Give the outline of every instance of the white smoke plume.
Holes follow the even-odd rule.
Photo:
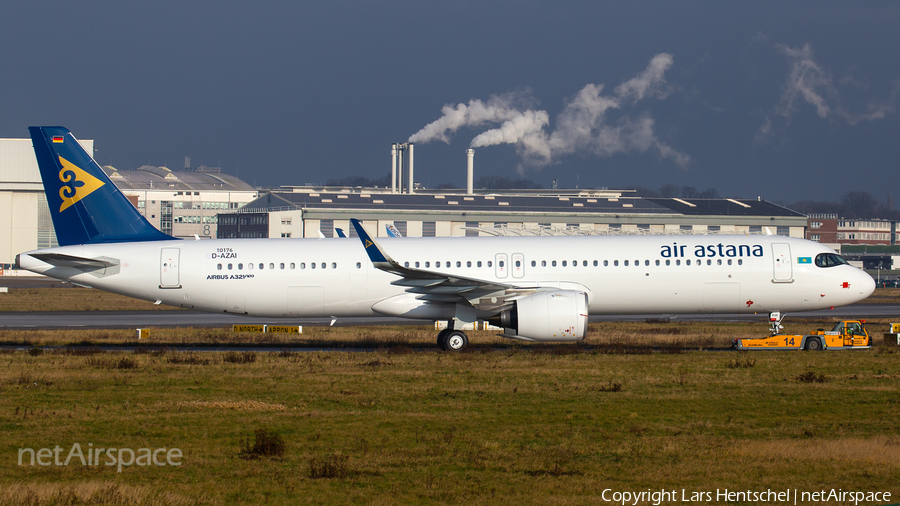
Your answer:
[[[550,124],[547,111],[521,107],[529,95],[511,94],[491,97],[486,104],[472,99],[468,104],[444,105],[442,117],[426,126],[409,138],[410,142],[425,142],[439,140],[449,143],[449,135],[462,127],[477,127],[487,124],[499,124],[499,126],[480,133],[470,143],[471,148],[503,144],[514,144],[526,167],[539,168],[554,162],[566,155],[579,153],[605,157],[624,152],[655,150],[662,159],[670,159],[683,168],[689,164],[691,157],[658,140],[654,132],[654,120],[646,113],[634,118],[624,115],[614,124],[609,124],[607,114],[609,110],[619,110],[648,98],[665,99],[672,91],[665,81],[664,74],[673,65],[673,56],[665,52],[653,57],[644,71],[616,87],[611,95],[603,95],[604,84],[588,84],[570,99],[556,119],[556,129],[549,133],[545,130]]]
[[[442,116],[438,119],[424,127],[416,133],[409,137],[409,142],[421,143],[439,140],[449,144],[450,140],[449,134],[455,133],[460,127],[478,127],[488,123],[499,123],[513,118],[520,113],[518,109],[523,104],[531,102],[530,91],[522,91],[491,96],[486,103],[476,99],[471,100],[466,104],[461,103],[454,106],[447,104],[442,109]]]
[[[812,48],[808,43],[801,47],[795,48],[784,45],[776,45],[777,49],[786,56],[790,64],[790,71],[780,101],[774,108],[774,116],[783,118],[783,124],[789,124],[793,115],[797,112],[803,103],[813,106],[821,119],[839,118],[851,125],[864,121],[879,120],[896,111],[898,90],[896,86],[890,98],[885,102],[870,101],[864,106],[865,112],[855,112],[845,106],[835,85],[832,75],[821,67],[815,60]],[[762,141],[773,135],[782,125],[775,125],[771,115],[767,115],[756,135],[756,141]],[[852,83],[853,78],[841,80]]]
[[[800,48],[793,48],[781,45],[777,47],[787,56],[791,63],[791,69],[780,104],[776,109],[776,113],[789,118],[797,107],[795,103],[797,99],[801,98],[815,107],[819,116],[825,118],[832,112],[824,96],[834,97],[836,95],[831,76],[824,72],[814,59],[811,47],[807,44]]]

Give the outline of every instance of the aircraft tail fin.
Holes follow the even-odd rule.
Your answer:
[[[78,142],[67,128],[59,127],[28,127],[32,140],[58,242],[62,246],[78,244],[169,240],[173,238],[159,231],[148,222],[114,184],[100,167]]]

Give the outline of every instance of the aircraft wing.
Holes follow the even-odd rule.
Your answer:
[[[370,259],[376,268],[400,276],[398,280],[392,282],[393,285],[408,287],[407,292],[423,294],[422,299],[447,302],[453,302],[462,297],[480,309],[490,309],[502,306],[508,298],[526,293],[533,293],[536,289],[520,289],[510,284],[486,281],[468,277],[406,267],[391,258],[366,231],[358,220],[350,219],[355,228]],[[482,303],[482,299],[493,299],[489,304],[486,300]]]

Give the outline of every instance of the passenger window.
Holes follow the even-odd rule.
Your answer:
[[[686,261],[686,265],[690,266],[691,264],[691,260],[689,259],[687,260]]]
[[[742,259],[738,259],[738,265],[742,265]]]
[[[613,264],[614,266],[618,266],[619,265],[619,261],[618,260],[614,260]]]
[[[417,260],[414,265],[415,265],[416,268],[419,268],[420,266],[420,264]]]
[[[240,263],[238,265],[238,270],[243,270],[243,265],[244,264]]]
[[[650,264],[649,260],[645,260],[645,266],[649,266]]]
[[[258,268],[261,270],[263,270],[265,265],[264,263],[259,263]]]
[[[711,265],[712,264],[712,260],[711,259],[707,259],[707,265]]]
[[[230,262],[228,265],[227,263],[227,268],[228,270],[232,270],[233,266]]]
[[[274,263],[270,263],[269,265],[269,269],[274,269],[275,267]]]
[[[603,266],[605,267],[608,266],[608,260],[604,260],[603,262]]]
[[[625,260],[623,265],[626,266],[630,265],[629,264],[629,261],[627,260]]]
[[[361,269],[361,262],[357,262],[356,264],[356,268],[359,269]]]
[[[291,262],[293,263],[290,263],[290,269],[295,269],[295,263]]]
[[[248,265],[248,269],[251,270],[253,270],[254,266],[254,264],[250,263]]]
[[[728,259],[727,262],[728,265],[732,265],[732,259]]]
[[[557,262],[558,261],[554,260],[551,263],[552,268],[557,266]]]
[[[531,262],[531,266],[534,267],[536,267],[536,261],[532,260]]]
[[[311,262],[310,265],[311,269],[316,269],[316,264],[315,262]],[[282,267],[283,269],[283,265],[282,263]]]
[[[404,263],[404,267],[409,268],[409,262],[407,261],[405,262]]]
[[[562,266],[565,267],[567,266],[567,261],[563,260],[562,262]]]
[[[471,268],[472,267],[472,263],[471,261],[467,261],[466,266],[467,264],[467,268]]]
[[[449,261],[448,260],[445,264],[446,268],[450,268],[451,266],[451,262]]]
[[[544,267],[546,267],[546,261],[544,260],[541,261],[541,266]]]
[[[588,261],[586,260],[584,260],[582,265],[584,266],[582,267],[587,267],[588,265]],[[595,264],[596,266],[596,262],[595,260]]]
[[[635,266],[640,266],[640,262],[639,260],[635,260],[634,263]]]
[[[430,262],[428,261],[425,262],[425,267],[428,268],[430,267]]]
[[[676,266],[679,266],[681,263],[680,259],[677,259],[676,262]]]
[[[222,264],[220,263],[221,264],[217,264],[217,270],[222,270]]]
[[[336,262],[332,262],[332,269],[337,269],[337,264]]]
[[[300,268],[301,270],[305,270],[306,266],[305,262],[301,262],[300,264]]]
[[[501,268],[503,268],[505,266],[505,262],[501,260],[501,261],[498,262],[498,266]]]
[[[280,263],[279,265],[282,270],[285,268],[285,264],[284,263]]]
[[[658,266],[660,265],[660,260],[656,259],[658,260],[655,260],[655,265]]]
[[[717,259],[717,265],[722,265],[722,261],[721,259]]]
[[[478,268],[481,268],[482,266],[482,261],[477,261],[477,264],[476,264]]]
[[[487,263],[487,267],[489,268],[492,267],[493,264],[492,261],[489,260]]]
[[[665,262],[665,265],[668,266],[670,265],[670,260],[667,259]]]
[[[456,262],[456,267],[459,268],[461,267],[461,262],[459,261]]]
[[[516,268],[521,267],[521,262],[518,260],[516,260],[515,265]]]

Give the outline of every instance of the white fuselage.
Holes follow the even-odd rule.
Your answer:
[[[778,236],[747,235],[735,236],[715,235],[707,236],[605,236],[443,238],[380,238],[381,247],[396,261],[411,268],[527,288],[555,286],[586,290],[591,314],[678,313],[727,313],[811,310],[849,304],[867,297],[874,289],[874,280],[864,272],[852,266],[817,267],[815,256],[834,251],[815,242]],[[76,257],[114,259],[118,267],[87,272],[71,267],[55,267],[26,254],[21,255],[20,266],[34,272],[117,293],[174,306],[266,317],[367,316],[376,314],[371,307],[384,299],[403,294],[406,288],[390,284],[400,277],[374,268],[358,238],[339,239],[243,239],[203,241],[182,240],[69,246],[29,253],[54,253]]]

